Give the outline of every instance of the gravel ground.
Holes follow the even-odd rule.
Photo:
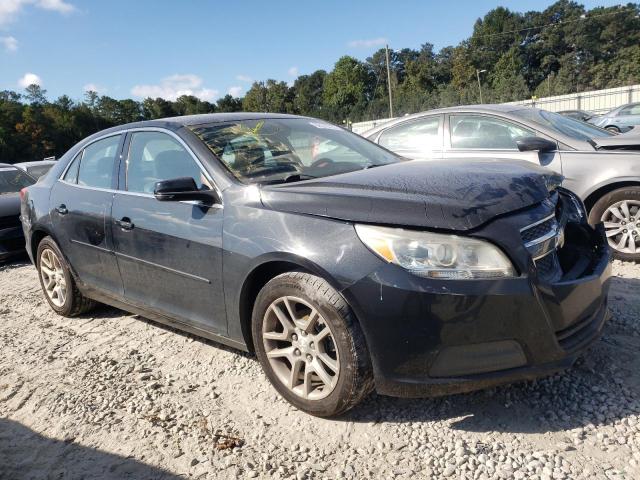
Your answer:
[[[514,478],[519,479],[640,478],[640,296],[640,266],[615,262],[611,298],[612,319],[603,336],[570,371],[546,379],[445,398],[417,400],[397,399],[374,395],[340,419],[324,420],[303,414],[287,404],[271,388],[253,357],[166,328],[106,306],[80,318],[68,319],[54,315],[42,297],[34,268],[21,261],[0,268],[0,478],[299,478]]]

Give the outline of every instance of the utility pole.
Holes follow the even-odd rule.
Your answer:
[[[388,45],[385,46],[386,58],[387,78],[388,84],[389,106],[389,118],[393,118],[393,104],[392,100],[391,81],[390,66]]]
[[[481,104],[483,104],[482,93],[480,78],[480,73],[482,73],[486,72],[486,69],[481,69],[483,70],[476,69],[477,79],[479,89],[480,103]]]

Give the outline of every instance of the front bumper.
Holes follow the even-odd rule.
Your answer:
[[[591,258],[583,262],[582,275],[569,268],[571,262],[578,262],[569,253],[560,260],[568,274],[542,278],[536,274],[534,262],[529,258],[529,270],[517,278],[493,280],[438,280],[419,278],[392,264],[385,265],[343,292],[356,314],[364,331],[372,359],[377,391],[382,394],[397,396],[433,396],[470,391],[495,385],[545,376],[570,367],[581,353],[598,338],[608,317],[607,296],[611,271],[609,251],[602,229],[595,230],[585,225],[581,233],[588,235],[589,249]],[[566,251],[575,252],[575,245],[565,245]]]
[[[25,249],[24,234],[21,226],[13,226],[6,228],[0,228],[0,261],[19,254],[24,253]]]

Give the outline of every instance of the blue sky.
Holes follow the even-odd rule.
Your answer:
[[[394,2],[373,0],[364,1],[328,0],[310,2],[302,0],[265,1],[143,0],[0,0],[0,89],[22,90],[22,86],[31,82],[40,83],[51,99],[64,94],[80,100],[85,89],[92,88],[116,98],[142,98],[146,96],[172,98],[183,93],[194,94],[204,99],[213,100],[227,93],[242,95],[254,80],[276,79],[290,81],[299,74],[310,73],[317,69],[330,69],[339,57],[346,54],[364,59],[387,42],[391,48],[417,47],[426,42],[434,43],[436,49],[457,43],[471,34],[474,21],[496,6],[502,5],[516,11],[540,10],[554,2],[527,0],[495,2],[480,0],[435,1],[403,0]],[[587,7],[616,5],[621,2],[602,0],[581,2]]]

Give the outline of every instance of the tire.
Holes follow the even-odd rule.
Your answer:
[[[621,133],[621,131],[618,127],[614,126],[608,126],[604,128],[606,129],[606,130],[611,132],[617,134]]]
[[[55,241],[48,235],[39,243],[36,256],[36,264],[43,293],[51,308],[60,315],[67,317],[73,317],[87,312],[95,307],[96,302],[81,294],[72,276],[68,265]],[[52,285],[48,278],[55,283],[53,290],[57,287],[65,286],[56,293],[52,293],[51,289],[48,290],[47,285]],[[54,275],[50,274],[53,269]]]
[[[319,417],[336,416],[352,408],[370,393],[374,386],[370,358],[363,333],[344,298],[322,278],[303,272],[288,272],[275,277],[264,286],[257,296],[252,313],[252,329],[255,351],[265,373],[276,390],[288,401],[300,410]],[[288,328],[276,312],[275,307],[284,315]],[[321,377],[316,370],[325,370]],[[298,323],[291,322],[292,314]],[[303,331],[306,325],[308,333]]]
[[[611,191],[597,201],[589,213],[589,224],[594,225],[604,221],[608,242],[612,249],[613,257],[620,260],[636,262],[640,261],[640,187],[630,186]],[[619,245],[624,235],[626,239],[621,249]],[[631,251],[635,243],[635,252]],[[634,242],[630,241],[629,237],[634,238]]]

